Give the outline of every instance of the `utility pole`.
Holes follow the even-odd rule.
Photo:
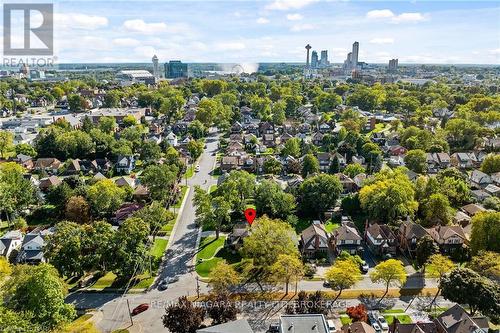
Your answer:
[[[201,297],[200,296],[200,289],[199,282],[199,278],[197,275],[196,280],[197,286],[196,291],[197,289],[197,298]]]
[[[126,299],[127,303],[128,311],[129,318],[131,323],[131,326],[133,326],[133,320],[131,314],[130,306],[129,301],[130,300]]]

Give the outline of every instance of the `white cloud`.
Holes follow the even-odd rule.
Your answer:
[[[112,40],[113,44],[117,46],[130,47],[135,47],[141,44],[140,43],[138,40],[131,38],[117,38]]]
[[[266,24],[270,22],[267,18],[261,17],[260,17],[255,21],[259,24]]]
[[[166,24],[162,22],[156,23],[146,23],[144,20],[140,19],[135,19],[133,20],[128,20],[124,22],[123,27],[127,30],[131,32],[135,32],[139,33],[150,34],[154,33],[163,32],[167,30],[167,26]]]
[[[388,20],[393,23],[416,22],[424,21],[428,19],[428,17],[418,12],[404,13],[397,15],[389,9],[384,9],[380,10],[373,10],[366,13],[366,18],[371,19],[375,19]]]
[[[491,50],[490,49],[490,53],[494,55],[500,55],[500,48],[495,49]]]
[[[302,15],[297,13],[298,14],[289,14],[285,17],[289,20],[292,21],[302,20],[303,18],[303,16]]]
[[[72,28],[88,30],[95,30],[104,27],[108,26],[108,19],[102,16],[90,15],[75,13],[55,13],[54,15],[55,29],[62,28]]]
[[[369,43],[376,44],[392,44],[394,43],[394,39],[393,38],[385,37],[378,37],[370,40]]]
[[[367,12],[366,17],[370,19],[392,18],[396,15],[390,10],[388,9],[382,9],[384,10],[374,10]]]
[[[244,50],[246,47],[245,43],[241,42],[219,42],[215,44],[215,48],[218,50],[225,51],[235,51]]]
[[[317,1],[318,0],[275,0],[275,1],[265,7],[265,9],[270,10],[284,10],[282,11],[290,10],[294,10],[302,8],[311,4]]]
[[[425,21],[427,18],[423,15],[420,13],[416,12],[414,13],[403,13],[393,18],[393,22],[397,23],[404,22],[416,22]]]
[[[296,24],[292,26],[290,30],[293,32],[297,32],[309,30],[313,30],[314,28],[315,27],[311,24],[304,23],[302,24]]]

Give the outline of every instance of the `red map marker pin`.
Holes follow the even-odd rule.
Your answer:
[[[245,217],[247,221],[251,226],[256,216],[256,210],[252,208],[247,208],[244,212]]]

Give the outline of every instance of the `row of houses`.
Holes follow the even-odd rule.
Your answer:
[[[18,230],[9,231],[0,238],[0,255],[7,258],[13,262],[20,263],[37,264],[46,261],[44,254],[44,249],[48,236],[54,233],[54,228],[46,228],[48,229],[37,228],[25,234]]]

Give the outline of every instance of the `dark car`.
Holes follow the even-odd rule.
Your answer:
[[[138,305],[137,307],[132,310],[132,315],[134,316],[139,314],[145,311],[149,308],[149,304],[145,303]]]
[[[280,328],[278,324],[270,324],[269,328],[267,332],[272,333],[278,333]]]
[[[360,270],[361,268],[362,273],[368,273],[369,269],[369,267],[367,263],[365,262],[367,261],[362,261],[360,265]]]

